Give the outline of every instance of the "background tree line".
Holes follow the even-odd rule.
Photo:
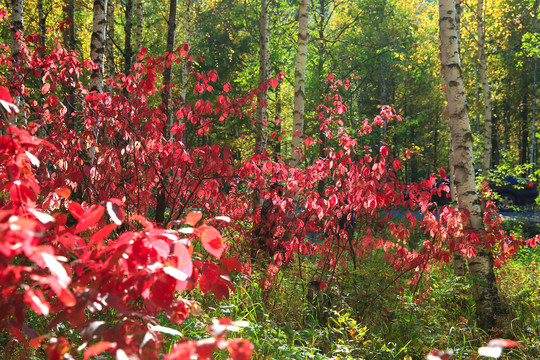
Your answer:
[[[19,30],[25,35],[40,34],[39,46],[52,47],[56,40],[86,56],[90,56],[90,44],[96,4],[101,4],[106,11],[103,70],[105,79],[129,73],[143,46],[150,54],[162,54],[182,44],[188,44],[192,61],[171,65],[172,75],[170,81],[175,85],[171,98],[175,113],[187,99],[197,100],[189,78],[194,71],[216,70],[221,83],[231,83],[231,96],[240,96],[247,93],[251,87],[283,72],[286,80],[261,99],[266,106],[248,116],[233,116],[207,137],[195,137],[194,141],[212,143],[220,142],[231,147],[236,157],[245,158],[257,151],[265,150],[274,156],[289,159],[300,144],[291,144],[295,131],[316,137],[325,128],[317,119],[317,107],[329,91],[326,78],[331,72],[338,79],[351,79],[342,104],[348,109],[344,122],[347,127],[358,130],[364,120],[378,113],[382,105],[390,105],[405,119],[399,126],[389,125],[367,138],[371,145],[385,143],[399,156],[409,151],[417,154],[404,163],[401,177],[408,182],[424,178],[435,169],[448,164],[449,130],[444,111],[444,94],[440,72],[438,36],[437,3],[433,1],[371,0],[346,1],[320,0],[307,2],[308,30],[305,73],[305,105],[301,123],[293,124],[296,66],[299,49],[299,12],[305,10],[298,3],[271,1],[173,1],[168,4],[152,0],[98,1],[93,4],[86,1],[4,0],[10,17],[14,9],[22,8]],[[535,164],[538,151],[535,141],[537,51],[537,1],[495,0],[478,7],[481,2],[468,0],[459,3],[462,66],[475,142],[475,163],[482,168],[483,149],[487,147],[493,167],[506,161],[514,165]],[[0,27],[0,42],[12,42],[11,24],[19,20],[11,18]],[[321,148],[333,146],[320,139],[320,144],[303,153],[306,164],[318,156]],[[491,120],[483,108],[488,97],[491,103]],[[9,69],[0,69],[3,77],[9,76]],[[175,36],[167,41],[166,35],[169,30]],[[176,14],[171,14],[172,4],[177,5]],[[116,91],[105,85],[104,91]],[[79,81],[88,81],[84,74]],[[156,98],[148,101],[168,101]]]

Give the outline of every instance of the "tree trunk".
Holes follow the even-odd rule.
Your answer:
[[[442,69],[444,77],[448,112],[450,117],[450,127],[452,142],[454,170],[453,179],[456,187],[457,203],[459,209],[470,214],[468,221],[464,225],[465,231],[483,231],[483,225],[481,205],[476,192],[472,143],[473,139],[468,116],[465,92],[461,71],[459,52],[459,45],[456,26],[456,12],[454,0],[439,0],[439,17]],[[482,246],[477,246],[477,256],[469,260],[469,269],[473,282],[473,295],[476,305],[477,326],[485,330],[493,328],[496,324],[496,317],[501,308],[493,268],[493,255]]]
[[[536,120],[535,116],[536,108],[536,96],[537,88],[536,79],[537,63],[537,59],[536,54],[534,59],[533,80],[533,88],[532,111],[532,116],[531,135],[531,139],[530,162],[531,167],[530,172],[531,176],[533,174],[535,165],[535,138],[536,134],[535,125]]]
[[[38,18],[39,34],[41,38],[40,41],[41,51],[43,52],[45,47],[46,37],[46,16],[44,12],[43,5],[43,0],[38,0],[37,2]]]
[[[93,18],[93,32],[91,38],[90,58],[98,68],[93,70],[90,79],[90,91],[96,91],[102,94],[103,90],[103,63],[105,48],[106,14],[107,4],[107,0],[94,0],[94,5],[93,9],[94,13]]]
[[[295,167],[299,167],[301,163],[302,149],[302,138],[304,127],[305,79],[309,34],[308,30],[309,10],[309,5],[308,0],[300,0],[299,9],[299,22],[298,45],[295,72],[294,101],[293,112],[293,136],[291,146],[291,166]]]
[[[11,72],[11,78],[14,84],[14,91],[12,91],[14,103],[18,107],[26,125],[26,117],[24,109],[24,99],[19,95],[24,92],[24,86],[22,77],[18,70],[22,64],[21,57],[20,48],[23,44],[22,39],[24,39],[24,23],[23,19],[24,5],[24,0],[12,0],[11,27],[12,48],[11,49],[12,56],[15,66],[12,67]],[[17,118],[16,114],[14,116],[14,122]]]
[[[137,0],[136,3],[137,26],[136,37],[136,51],[138,55],[141,51],[142,47],[142,39],[143,23],[142,19],[143,13],[142,0]]]
[[[124,74],[128,75],[131,69],[132,65],[133,52],[132,43],[133,14],[134,0],[126,0],[125,17],[126,22],[125,25],[124,60]]]
[[[115,25],[114,22],[114,0],[108,0],[107,11],[107,25],[106,52],[107,60],[106,64],[107,70],[107,76],[115,78],[116,74],[114,48]],[[113,91],[112,84],[109,88],[109,92],[112,94]]]
[[[76,49],[76,40],[74,28],[75,18],[75,0],[64,0],[63,9],[65,23],[66,22],[67,26],[63,34],[63,42],[64,48],[75,51]],[[65,118],[66,126],[71,129],[75,129],[76,122],[75,109],[75,88],[78,81],[78,76],[75,73],[66,75],[72,77],[71,81],[66,86],[66,94],[64,100],[67,110]]]
[[[102,93],[103,91],[103,69],[105,46],[106,24],[106,18],[107,0],[94,0],[93,32],[91,38],[90,58],[97,67],[92,71],[90,79],[90,91]],[[93,165],[97,148],[93,143],[88,150],[84,160],[87,165],[91,167]],[[99,135],[100,124],[98,120],[93,126],[92,131],[96,142],[98,141]]]
[[[535,168],[535,142],[536,132],[535,128],[536,122],[536,106],[537,84],[537,61],[538,59],[536,51],[534,55],[533,76],[533,83],[532,106],[532,114],[531,137],[530,164],[530,174],[533,175]],[[537,15],[537,1],[535,1],[533,9],[534,19],[534,33],[538,32],[537,31],[538,16]]]
[[[268,5],[266,0],[261,0],[261,9],[259,27],[259,71],[258,86],[259,84],[257,99],[258,97],[258,105],[256,113],[256,136],[255,153],[260,154],[265,150],[268,118],[267,109],[268,91],[262,86],[267,79],[269,66],[269,51],[268,47],[269,43],[269,36]]]
[[[76,48],[75,23],[75,0],[64,0],[63,10],[65,18],[64,20],[67,21],[68,25],[63,34],[64,47],[68,48],[71,50],[75,50]]]
[[[482,85],[482,89],[484,104],[484,141],[482,167],[482,173],[484,177],[488,176],[491,164],[492,136],[492,110],[491,97],[487,73],[487,61],[484,48],[485,40],[483,14],[484,4],[484,0],[478,0],[477,13],[477,27],[479,68]]]
[[[282,126],[283,122],[281,121],[282,117],[282,105],[281,86],[276,87],[276,93],[275,95],[276,99],[275,108],[275,126],[276,136],[275,140],[276,140],[274,148],[275,160],[276,162],[282,155],[282,150],[280,138],[282,133]]]
[[[184,54],[185,57],[181,69],[181,75],[179,93],[180,91],[180,103],[179,105],[181,109],[186,103],[188,85],[189,69],[188,54]],[[184,44],[188,44],[188,50],[191,46],[192,28],[192,0],[185,0],[185,16],[184,20],[185,32]],[[183,142],[186,137],[185,133],[178,139]],[[186,120],[182,118],[178,120],[183,122]]]
[[[167,66],[165,66],[163,74],[163,83],[164,87],[161,95],[162,99],[163,112],[166,120],[164,126],[163,132],[166,138],[170,138],[169,130],[172,126],[172,119],[170,105],[169,103],[171,99],[170,89],[172,84],[172,62]],[[177,0],[170,0],[168,26],[166,50],[166,57],[173,53],[175,42],[176,21],[177,7]]]
[[[528,153],[528,121],[529,111],[527,87],[527,82],[525,81],[523,98],[522,103],[522,110],[521,114],[522,119],[520,133],[520,164],[523,165],[527,163]]]
[[[454,275],[457,277],[464,277],[467,273],[467,263],[465,257],[459,250],[453,254]],[[450,181],[451,203],[454,207],[457,203],[457,197],[455,184],[454,179],[454,161],[453,156],[452,141],[450,137],[450,146],[449,150],[450,164]],[[456,18],[456,28],[458,47],[458,54],[460,54],[461,46],[461,16],[462,12],[461,7],[462,0],[455,0]]]
[[[172,116],[169,102],[170,102],[171,97],[170,93],[172,81],[172,61],[171,64],[165,66],[163,76],[163,83],[164,87],[161,94],[162,100],[162,106],[165,119],[165,122],[163,126],[163,134],[168,139],[170,135],[169,130],[172,126]],[[177,0],[170,0],[168,26],[166,50],[166,57],[173,52],[175,40],[177,4]],[[161,183],[159,187],[156,203],[156,207],[155,220],[159,225],[164,223],[167,200],[166,191]]]

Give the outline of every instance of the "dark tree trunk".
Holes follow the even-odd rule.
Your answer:
[[[67,23],[67,27],[63,33],[63,37],[64,47],[68,48],[75,51],[76,47],[75,22],[75,0],[65,0],[63,8],[64,15],[64,19]]]
[[[166,138],[169,138],[169,130],[171,125],[172,119],[171,111],[169,102],[171,98],[170,91],[172,76],[172,63],[164,68],[163,81],[164,87],[161,95],[162,99],[162,105],[165,121],[163,127],[163,133]],[[172,53],[174,48],[176,24],[177,0],[170,0],[170,4],[168,24],[168,28],[166,50],[166,56]],[[156,202],[156,208],[155,219],[156,223],[164,225],[167,200],[166,190],[163,184],[160,184]]]
[[[133,16],[134,0],[127,0],[126,4],[125,13],[125,21],[126,19],[125,28],[125,36],[124,59],[124,72],[126,75],[130,72],[132,65],[133,52],[132,45],[132,38]]]
[[[528,102],[528,95],[529,94],[525,93],[522,102],[522,109],[521,116],[522,118],[520,136],[520,164],[525,165],[528,160],[528,143],[529,139],[528,129],[529,129],[528,122],[529,109]]]

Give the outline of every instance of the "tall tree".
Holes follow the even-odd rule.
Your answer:
[[[299,15],[298,46],[295,71],[294,99],[293,112],[293,136],[291,146],[291,166],[299,167],[301,163],[302,137],[304,129],[304,119],[305,115],[304,111],[305,101],[305,83],[306,67],[308,48],[309,34],[308,30],[309,12],[309,5],[308,0],[300,0],[299,9]]]
[[[106,51],[106,60],[107,76],[111,77],[115,77],[116,75],[115,59],[114,44],[115,30],[114,13],[115,7],[114,0],[108,0],[107,9],[107,24]],[[111,85],[108,92],[112,93],[112,87]]]
[[[137,54],[140,53],[142,46],[142,41],[143,23],[142,19],[143,15],[143,11],[142,0],[137,0],[136,3],[137,26],[136,33],[136,50]]]
[[[457,204],[459,209],[470,214],[464,227],[467,232],[483,230],[483,222],[480,202],[476,191],[472,143],[473,139],[468,116],[465,90],[461,70],[456,22],[456,10],[454,0],[439,0],[439,18],[441,53],[441,62],[444,78],[447,103],[447,109],[450,119],[450,128],[452,140],[454,172],[453,179],[456,188]],[[484,330],[492,329],[496,324],[496,316],[501,309],[493,268],[493,255],[483,246],[478,246],[477,255],[469,260],[469,269],[473,282],[473,295],[476,305],[477,325]]]
[[[124,72],[126,75],[130,72],[132,65],[133,52],[132,41],[133,14],[134,0],[126,0],[125,17],[125,31],[124,54]]]
[[[482,172],[483,176],[488,176],[491,164],[492,138],[492,111],[491,96],[487,73],[487,61],[484,46],[485,48],[484,16],[484,0],[478,0],[477,7],[477,30],[478,52],[479,71],[480,73],[484,106],[484,144],[483,149]]]
[[[106,24],[106,18],[107,0],[94,0],[93,15],[93,30],[91,38],[90,51],[90,57],[96,66],[93,70],[90,77],[90,91],[102,93],[103,91],[103,76],[105,44]],[[86,152],[84,161],[90,166],[93,165],[97,148],[95,144],[92,144]],[[100,124],[98,121],[97,123],[93,125],[92,131],[96,142],[99,135]]]
[[[192,30],[193,21],[192,8],[192,0],[185,0],[184,23],[185,28],[184,31],[185,36],[184,39],[184,44],[187,45],[189,51],[191,46]],[[185,106],[187,93],[188,83],[189,69],[188,54],[185,54],[181,68],[180,92],[180,102],[179,106],[181,107]],[[179,120],[184,121],[184,118]]]
[[[169,130],[172,124],[172,114],[170,106],[172,78],[172,62],[170,62],[164,67],[163,82],[164,87],[161,94],[162,100],[162,105],[165,121],[163,128],[163,132],[164,136],[169,137],[170,135]],[[177,4],[177,0],[170,0],[169,6],[168,29],[167,33],[166,56],[173,53],[175,39]],[[162,186],[157,196],[156,203],[155,221],[158,223],[163,224],[167,200],[166,191]]]
[[[63,34],[63,39],[64,47],[75,51],[76,46],[75,21],[75,0],[64,0],[63,9],[64,16],[64,20],[67,26]]]
[[[24,24],[23,20],[24,6],[24,0],[12,0],[11,29],[12,47],[11,49],[12,55],[15,65],[12,69],[11,79],[15,84],[15,89],[13,98],[15,103],[22,111],[22,115],[26,123],[26,118],[24,108],[24,99],[22,99],[21,94],[24,91],[22,78],[17,70],[17,68],[21,66],[21,54],[20,49],[23,44],[22,40],[24,37]]]
[[[266,144],[268,116],[267,110],[268,92],[266,87],[262,86],[267,79],[269,70],[269,32],[268,9],[268,4],[266,0],[261,0],[261,8],[259,26],[259,59],[258,96],[258,105],[256,113],[256,136],[255,153],[257,154],[261,153],[265,150]]]
[[[103,67],[105,47],[106,18],[107,0],[94,0],[93,13],[93,30],[91,38],[90,57],[91,59],[97,67],[92,72],[90,79],[90,91],[103,92]]]

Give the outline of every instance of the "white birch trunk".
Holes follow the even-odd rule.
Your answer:
[[[461,71],[456,23],[456,12],[454,0],[439,0],[439,18],[442,68],[444,77],[448,111],[450,119],[450,128],[452,140],[454,171],[453,179],[456,189],[458,208],[470,212],[469,222],[464,225],[466,231],[484,230],[480,202],[476,193],[472,145],[473,139],[468,116],[465,92]],[[486,330],[493,328],[496,324],[496,318],[501,309],[493,269],[493,255],[483,247],[477,246],[477,257],[469,259],[469,269],[473,284],[473,295],[476,305],[477,326]]]
[[[90,58],[98,68],[92,71],[90,82],[90,91],[96,91],[102,94],[103,90],[103,63],[105,48],[106,11],[107,7],[107,0],[94,0],[94,5],[93,9],[94,13],[93,18],[93,32],[91,38]]]
[[[487,177],[489,173],[491,163],[492,137],[492,112],[491,97],[487,73],[487,61],[484,48],[485,40],[483,14],[484,4],[483,0],[478,0],[477,13],[477,27],[479,67],[482,86],[482,90],[484,103],[484,141],[482,165],[482,173],[484,177]]]
[[[105,41],[106,24],[107,20],[106,16],[107,0],[94,0],[93,31],[91,38],[90,51],[90,57],[98,69],[94,69],[91,74],[89,86],[91,91],[102,93],[103,91],[103,73],[104,63]],[[97,149],[96,145],[92,144],[87,152],[87,159],[84,160],[89,166],[93,165]],[[92,132],[97,143],[99,137],[100,121],[99,120],[93,125]]]
[[[298,46],[295,73],[294,100],[293,111],[293,136],[291,146],[291,166],[299,167],[301,163],[302,137],[304,128],[305,78],[308,48],[309,34],[308,30],[309,12],[309,5],[308,0],[300,0],[299,11],[299,21]]]

